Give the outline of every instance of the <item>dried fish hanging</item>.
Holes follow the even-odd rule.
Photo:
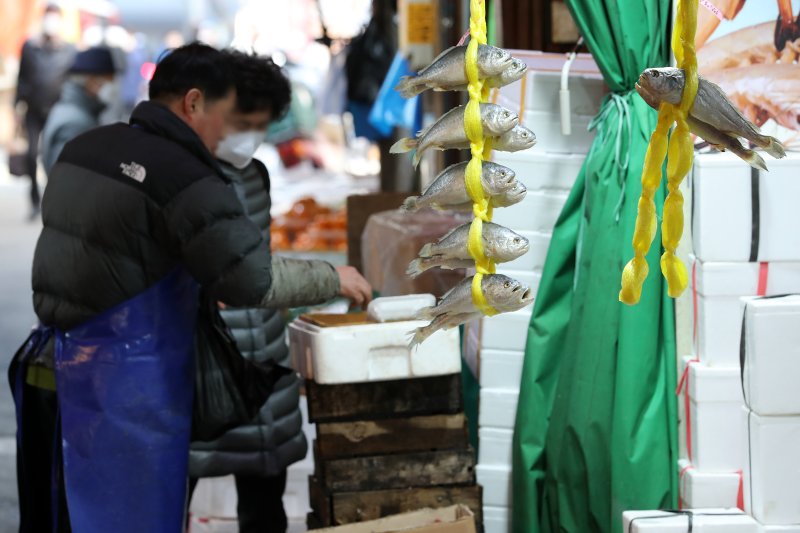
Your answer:
[[[482,289],[483,275],[495,273],[496,267],[493,261],[486,257],[482,238],[483,222],[491,222],[493,207],[481,184],[482,161],[491,157],[491,140],[484,136],[480,112],[480,103],[488,101],[489,89],[479,77],[477,58],[479,44],[486,44],[485,0],[470,0],[470,41],[467,47],[465,62],[468,84],[469,101],[465,110],[464,123],[465,131],[470,142],[471,157],[465,172],[467,192],[473,201],[473,210],[474,218],[469,232],[468,249],[475,262],[476,272],[472,282],[472,295],[475,306],[488,317],[497,314],[497,310],[488,303]]]
[[[697,21],[698,2],[694,0],[678,0],[676,21],[672,38],[672,47],[679,69],[684,69],[686,81],[680,105],[661,103],[658,113],[658,121],[646,153],[642,177],[642,189],[633,239],[634,256],[623,270],[619,300],[631,306],[639,302],[643,285],[649,270],[645,256],[651,245],[656,232],[656,217],[654,195],[661,182],[661,168],[668,151],[667,176],[668,195],[665,201],[662,226],[662,244],[665,250],[661,260],[661,270],[668,283],[668,294],[672,297],[678,297],[688,285],[688,273],[684,264],[676,257],[675,252],[683,232],[683,197],[679,189],[680,184],[691,168],[693,160],[693,146],[687,119],[694,102],[698,86],[697,62],[694,43]],[[667,135],[674,121],[677,125],[667,144]]]

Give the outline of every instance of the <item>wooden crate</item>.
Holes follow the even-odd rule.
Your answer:
[[[306,388],[308,402],[309,420],[316,423],[370,420],[439,414],[458,413],[463,411],[463,406],[460,374],[376,382],[328,385],[321,385],[307,379]]]
[[[440,508],[460,503],[469,507],[475,515],[477,525],[482,525],[482,489],[479,485],[418,487],[386,490],[332,493],[326,490],[322,481],[310,475],[309,480],[309,491],[311,495],[311,506],[320,526],[327,527],[377,519],[382,517],[425,508]]]
[[[317,445],[319,458],[323,460],[346,457],[454,449],[466,449],[469,445],[466,427],[466,420],[463,413],[423,416],[377,420],[366,420],[350,422],[317,423]]]
[[[466,485],[475,484],[475,453],[471,447],[466,449],[407,453],[322,460],[318,455],[318,448],[315,443],[315,476],[321,480],[328,491],[333,492],[376,490],[444,485]]]

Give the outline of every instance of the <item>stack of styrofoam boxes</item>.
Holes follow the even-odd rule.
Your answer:
[[[740,338],[743,318],[740,297],[800,292],[800,233],[786,229],[800,226],[800,211],[795,205],[800,193],[800,154],[789,154],[784,160],[768,160],[769,171],[756,176],[748,165],[729,153],[696,154],[692,176],[693,204],[692,220],[694,252],[690,267],[691,288],[694,312],[694,356],[684,358],[681,407],[686,406],[681,425],[682,459],[679,464],[682,506],[689,508],[737,507],[743,504],[742,472],[746,466],[745,425],[740,414],[743,401],[740,377]],[[800,505],[800,494],[795,501]]]
[[[690,512],[653,510],[639,511],[624,511],[623,516],[623,524],[622,533],[682,533],[686,532],[707,533],[759,533],[758,525],[752,518],[738,509],[722,508],[710,508],[708,509],[695,509]]]
[[[782,297],[747,299],[743,301],[744,323],[742,344],[743,364],[742,380],[745,401],[744,414],[746,457],[744,467],[744,496],[745,510],[761,524],[761,532],[800,533],[800,295]]]
[[[571,97],[571,136],[562,135],[559,110],[560,68],[564,61],[563,55],[553,59],[547,54],[511,53],[527,61],[529,68],[524,86],[521,81],[500,90],[497,103],[518,113],[522,124],[533,130],[537,137],[537,145],[532,149],[516,153],[494,152],[493,160],[514,170],[517,177],[529,190],[520,204],[494,211],[493,221],[516,231],[529,240],[531,249],[526,255],[512,262],[498,265],[497,271],[529,285],[533,291],[537,290],[554,226],[595,137],[587,128],[592,118],[598,111],[607,88],[593,63],[583,58],[582,72],[574,72],[569,78]],[[527,308],[516,312],[483,319],[480,325],[472,324],[470,333],[477,336],[475,346],[480,385],[478,481],[484,486],[484,523],[487,533],[505,533],[510,530],[511,486],[511,448],[523,358],[532,309]],[[551,70],[537,70],[544,58],[552,61]]]

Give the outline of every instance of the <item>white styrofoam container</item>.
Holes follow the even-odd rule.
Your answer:
[[[458,328],[437,331],[423,343],[411,350],[408,345],[411,331],[418,327],[427,326],[427,321],[409,321],[335,327],[320,327],[299,319],[289,324],[290,349],[294,367],[304,377],[320,384],[331,384],[376,381],[448,374],[461,372],[461,360]]]
[[[545,111],[532,111],[528,110],[521,116],[520,124],[532,130],[536,136],[537,142],[533,149],[540,152],[551,153],[578,154],[582,156],[588,153],[595,138],[595,132],[588,129],[590,124],[594,117],[590,115],[581,115],[571,114],[570,118],[571,132],[569,136],[562,133],[561,116],[559,112],[553,110]]]
[[[694,266],[689,265],[690,270],[696,267],[698,316],[696,318],[697,336],[695,344],[695,352],[702,361],[712,366],[739,366],[740,343],[743,314],[740,298],[744,296],[754,296],[758,293],[759,270],[761,266],[757,263],[731,263],[703,262],[697,261]],[[800,293],[800,262],[777,262],[768,264],[768,274],[765,295]]]
[[[519,390],[522,373],[522,369],[525,356],[524,350],[503,350],[485,349],[481,351],[480,363],[479,382],[481,387],[502,389]]]
[[[481,465],[476,465],[477,483],[483,487],[483,506],[507,507],[511,507],[511,496],[512,470],[510,466]]]
[[[740,486],[742,482],[742,475],[738,472],[712,472],[695,469],[687,460],[681,460],[678,464],[681,473],[679,482],[680,490],[680,495],[684,508],[732,508],[737,506]]]
[[[739,414],[743,402],[739,369],[732,367],[710,367],[698,361],[689,366],[688,383],[690,402],[690,421],[692,438],[690,455],[693,465],[700,470],[712,472],[728,472],[742,469],[745,461],[744,433],[745,429]]]
[[[517,178],[529,190],[553,189],[570,190],[574,183],[585,159],[585,154],[567,153],[555,153],[542,151],[538,137],[539,132],[533,130],[537,135],[537,144],[533,149],[516,152],[493,151],[492,160],[497,163],[508,167],[514,170]]]
[[[520,112],[524,102],[524,109],[545,112],[556,112],[560,109],[559,96],[561,85],[561,67],[566,60],[564,56],[559,65],[554,65],[552,70],[545,70],[534,67],[529,68],[526,74],[526,79],[524,84],[520,81],[500,89],[498,101],[516,112]],[[592,72],[579,72],[583,68],[576,64],[572,68],[568,77],[568,85],[570,93],[570,112],[576,115],[593,116],[597,114],[603,99],[608,90],[596,66],[592,65]]]
[[[568,193],[560,191],[549,190],[533,191],[529,190],[524,198],[520,203],[504,208],[496,208],[493,213],[493,222],[500,225],[505,226],[515,231],[527,231],[552,232],[554,226],[568,197]]]
[[[511,429],[502,429],[496,428],[482,427],[478,429],[479,439],[479,452],[478,463],[483,465],[504,466],[511,466],[512,462],[512,449],[513,435],[514,431]]]
[[[529,245],[529,251],[521,257],[510,262],[498,264],[498,268],[520,271],[536,271],[541,272],[544,266],[552,234],[548,233],[531,231],[518,231],[520,235],[528,239]]]
[[[200,517],[191,515],[189,521],[188,533],[239,533],[238,519],[234,518],[216,518]]]
[[[516,412],[519,396],[519,392],[505,389],[495,389],[483,388],[480,390],[479,415],[479,427],[487,427],[513,429],[515,424]]]
[[[790,525],[786,526],[778,525],[765,525],[758,523],[758,533],[800,533],[800,524],[796,525]]]
[[[387,297],[380,297],[373,300],[369,303],[367,310],[368,316],[378,322],[396,321],[403,320],[410,320],[416,317],[418,311],[423,308],[436,305],[436,298],[431,294],[414,294],[410,295]]]
[[[490,317],[484,317],[482,326],[481,349],[524,351],[526,345],[529,326],[533,308],[529,306],[518,311],[500,314]]]
[[[752,224],[751,167],[730,152],[695,154],[693,174],[694,199],[692,229],[695,255],[702,261],[750,261]],[[800,196],[800,180],[796,179],[800,171],[800,153],[787,151],[787,157],[777,160],[763,154],[770,172],[761,172],[759,179],[759,246],[758,261],[800,261],[800,232],[790,230],[800,226],[800,211],[795,202]]]
[[[745,510],[763,524],[774,525],[800,525],[800,444],[800,416],[761,416],[743,407],[742,417],[747,427],[744,442],[749,446],[749,458],[745,461],[744,476],[744,488]]]
[[[743,372],[743,382],[747,406],[756,413],[763,416],[800,415],[800,387],[797,382],[800,377],[800,294],[777,298],[767,298],[743,299],[745,310],[745,362]]]
[[[692,525],[694,533],[758,533],[757,524],[753,518],[734,508],[712,508],[708,509],[693,509]],[[647,510],[643,511],[623,511],[623,533],[688,533],[689,517],[683,514],[673,513],[657,510]]]
[[[511,509],[508,507],[500,507],[483,505],[483,524],[485,533],[509,533],[511,529]]]

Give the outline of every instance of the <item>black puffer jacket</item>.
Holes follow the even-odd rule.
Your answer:
[[[192,444],[189,467],[191,477],[210,477],[234,474],[273,476],[305,457],[308,445],[302,430],[302,419],[299,407],[300,379],[294,373],[281,379],[256,419],[252,423],[232,430],[214,442],[197,442]],[[244,356],[260,361],[272,360],[285,366],[290,366],[289,353],[285,337],[285,323],[279,311],[258,308],[226,308],[222,314]],[[338,275],[328,263],[320,261],[293,261],[273,256],[273,272],[277,272],[275,292],[291,292],[295,303],[316,303],[334,297],[338,291]],[[269,181],[266,168],[255,160],[242,171],[222,163],[223,170],[230,180],[249,217],[264,233],[265,238],[269,240],[270,208]]]
[[[272,280],[269,246],[258,227],[246,216],[242,205],[216,161],[192,129],[164,106],[146,101],[133,110],[131,125],[117,124],[92,130],[67,143],[55,165],[43,200],[42,213],[44,227],[38,241],[33,262],[34,309],[42,323],[67,330],[105,310],[135,296],[181,265],[217,300],[236,306],[258,306],[268,294]]]

